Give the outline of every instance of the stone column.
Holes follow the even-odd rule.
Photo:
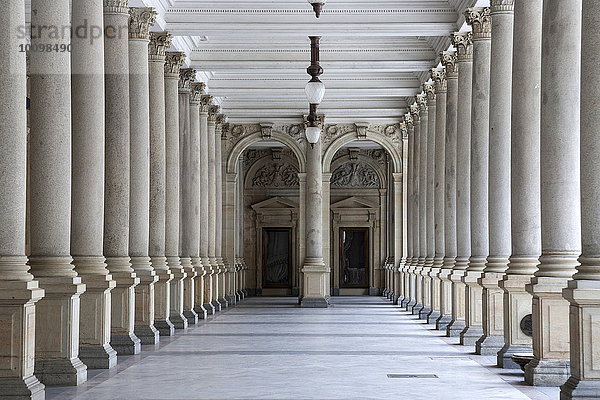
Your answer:
[[[444,181],[445,169],[444,165],[445,161],[445,142],[447,99],[447,84],[445,68],[433,68],[430,72],[432,78],[435,83],[437,105],[435,115],[431,117],[436,119],[434,142],[435,140],[435,183],[434,198],[435,250],[434,267],[431,273],[437,275],[434,280],[435,287],[431,288],[437,295],[438,303],[436,312],[430,315],[428,322],[435,323],[437,329],[445,329],[449,312],[448,303],[445,298],[444,286],[446,271],[443,264],[445,251],[444,236]]]
[[[149,104],[149,72],[148,55],[150,38],[149,29],[156,21],[156,13],[153,8],[130,8],[129,30],[130,122],[130,191],[129,248],[132,266],[140,282],[135,288],[135,325],[134,332],[143,344],[156,344],[159,340],[159,332],[154,326],[154,284],[157,280],[148,255],[149,243],[150,169],[149,149],[150,145]]]
[[[37,303],[35,347],[35,375],[45,385],[77,385],[87,381],[87,369],[79,358],[80,295],[85,291],[85,286],[75,271],[70,253],[71,213],[71,63],[70,52],[31,52],[30,163],[30,261],[31,271],[45,292],[45,297]],[[69,0],[46,1],[33,0],[30,7],[37,12],[31,14],[31,24],[41,26],[70,26]],[[31,44],[35,46],[50,43],[66,45],[71,41],[69,37],[56,39],[46,31],[32,38]],[[34,315],[30,308],[31,313],[25,323],[29,324]],[[30,338],[28,345],[33,346]]]
[[[491,60],[490,83],[489,148],[489,253],[483,275],[479,282],[483,289],[483,334],[476,344],[476,354],[495,356],[504,346],[503,290],[498,286],[507,268],[511,251],[511,189],[510,185],[511,163],[511,119],[513,20],[513,0],[492,0],[490,11],[492,19]]]
[[[414,141],[412,154],[413,161],[412,165],[413,169],[412,211],[413,255],[407,279],[410,293],[410,300],[406,306],[407,311],[411,311],[417,303],[417,291],[416,278],[420,248],[420,232],[419,227],[420,223],[419,214],[419,209],[420,161],[420,139],[421,131],[420,110],[419,105],[417,103],[410,105],[410,112],[413,122]]]
[[[183,281],[183,301],[184,316],[188,321],[188,325],[197,324],[198,316],[194,310],[194,283],[198,273],[192,263],[192,245],[191,241],[193,221],[191,214],[191,173],[190,154],[191,117],[190,110],[191,82],[195,80],[196,70],[187,68],[180,70],[179,91],[179,195],[179,238],[180,260],[182,267],[187,274]]]
[[[419,256],[416,273],[416,299],[417,303],[411,312],[417,316],[425,306],[425,299],[428,291],[424,284],[424,276],[428,274],[431,267],[426,261],[427,247],[427,164],[428,126],[429,120],[426,94],[417,95],[417,100],[420,110],[420,129],[419,168],[419,190],[418,194],[419,198]]]
[[[514,48],[513,63],[511,139],[511,221],[512,253],[506,274],[500,284],[504,291],[504,348],[498,353],[497,365],[506,368],[520,368],[510,357],[516,353],[532,353],[531,331],[522,329],[528,320],[531,329],[532,296],[524,290],[536,271],[541,249],[540,160],[540,119],[531,117],[540,114],[542,6],[542,0],[518,0],[514,6]]]
[[[447,96],[445,118],[445,130],[441,131],[443,146],[439,151],[444,153],[440,157],[443,161],[443,169],[441,182],[443,197],[440,201],[443,209],[444,258],[441,272],[440,272],[443,312],[437,324],[438,329],[446,331],[448,326],[452,319],[452,283],[450,276],[455,265],[457,252],[456,237],[456,168],[457,150],[456,146],[457,134],[458,88],[458,70],[456,52],[443,52],[439,55],[445,68],[447,91]]]
[[[185,54],[181,52],[166,52],[165,75],[165,125],[166,171],[166,192],[165,251],[168,266],[174,276],[170,288],[170,320],[176,329],[182,329],[187,328],[188,321],[183,315],[183,280],[188,276],[181,265],[179,254],[179,144],[179,82],[180,70],[185,60]]]
[[[428,111],[427,145],[426,166],[426,196],[427,200],[426,207],[426,240],[427,246],[425,267],[423,271],[423,296],[424,306],[419,315],[420,319],[428,319],[429,315],[434,311],[439,312],[439,282],[437,282],[438,271],[433,269],[435,253],[434,196],[435,172],[435,153],[436,149],[435,144],[436,122],[436,98],[435,83],[431,82],[423,85],[427,103]]]
[[[203,308],[212,316],[215,312],[215,307],[211,304],[212,292],[212,276],[214,272],[210,263],[209,252],[209,170],[209,155],[208,137],[209,133],[208,126],[208,117],[213,98],[209,95],[203,95],[201,99],[200,112],[200,185],[201,189],[200,196],[200,253],[201,259],[205,272],[201,289],[201,293],[197,292],[199,304],[203,304]]]
[[[0,325],[5,327],[0,337],[0,342],[13,344],[0,348],[0,359],[11,360],[17,368],[3,368],[0,372],[0,397],[11,398],[44,399],[44,387],[34,375],[36,313],[35,304],[43,297],[44,292],[28,271],[25,247],[27,156],[27,126],[26,105],[23,100],[26,96],[26,57],[24,52],[19,52],[19,45],[26,45],[26,40],[17,38],[16,33],[20,26],[25,26],[25,6],[23,0],[10,0],[4,3],[4,9],[0,16],[0,22],[4,32],[0,41],[0,90],[3,94],[0,98],[0,177],[0,205],[0,224],[1,228],[0,233]]]
[[[598,356],[600,352],[598,347],[600,306],[600,222],[600,210],[598,206],[600,198],[600,166],[597,161],[597,156],[600,149],[600,111],[597,105],[597,100],[600,95],[600,84],[597,78],[600,55],[600,33],[598,29],[600,22],[600,6],[597,1],[583,0],[582,38],[581,101],[581,236],[582,254],[579,260],[581,264],[562,295],[570,302],[570,356],[571,376],[561,388],[561,399],[591,399],[600,397],[600,372]],[[572,135],[571,140],[575,141]]]
[[[129,57],[128,28],[129,12],[128,1],[104,0],[104,29],[113,33],[105,35],[105,124],[105,185],[104,208],[104,252],[108,269],[118,286],[111,292],[112,311],[111,316],[111,344],[120,356],[138,354],[141,349],[140,339],[134,334],[135,286],[140,282],[131,266],[129,254],[130,140]]]
[[[226,299],[227,294],[226,289],[227,271],[227,267],[223,258],[222,250],[223,230],[223,176],[222,147],[221,138],[223,125],[226,121],[226,116],[220,113],[217,117],[215,128],[215,162],[216,176],[216,205],[215,246],[215,252],[217,263],[221,272],[219,282],[219,295],[218,302],[226,309],[229,305]]]
[[[151,33],[149,49],[149,95],[150,151],[150,171],[149,234],[149,254],[152,266],[158,279],[154,285],[154,302],[155,318],[154,325],[161,336],[172,336],[175,328],[169,319],[170,311],[170,286],[173,276],[166,263],[165,248],[166,195],[165,138],[165,82],[164,78],[165,60],[165,51],[171,46],[172,36],[168,33]]]
[[[201,98],[205,91],[206,84],[202,82],[195,82],[191,84],[190,109],[190,133],[189,148],[185,149],[190,152],[189,159],[190,163],[189,180],[189,225],[190,223],[189,236],[183,240],[187,240],[190,251],[191,261],[196,273],[196,277],[192,282],[193,286],[193,290],[185,294],[185,300],[188,304],[183,306],[186,310],[184,313],[190,323],[197,323],[197,318],[206,319],[206,311],[201,304],[204,302],[196,303],[198,293],[203,286],[203,277],[205,273],[200,256],[200,198],[202,189],[200,182],[200,132],[201,128],[200,111]]]
[[[210,295],[210,302],[216,311],[221,311],[221,304],[218,300],[219,296],[219,277],[220,269],[216,257],[216,210],[217,206],[216,201],[216,146],[215,142],[216,136],[216,121],[220,110],[219,106],[214,105],[209,107],[208,122],[208,215],[208,249],[209,261],[212,269],[211,282],[212,290],[207,291]]]
[[[323,259],[322,228],[322,169],[321,140],[312,146],[306,144],[307,163],[306,180],[306,190],[305,203],[307,212],[305,214],[306,224],[306,255],[303,267],[301,271],[303,275],[303,283],[301,303],[301,307],[318,308],[325,308],[329,306],[330,290],[328,276],[330,269],[326,267]]]
[[[225,168],[225,185],[224,208],[223,212],[224,220],[224,238],[223,242],[224,252],[223,254],[228,262],[227,265],[227,293],[226,298],[230,306],[237,304],[236,291],[236,248],[238,244],[236,238],[237,234],[236,230],[235,211],[235,200],[237,193],[236,189],[237,173],[228,173]],[[225,132],[222,138],[223,146],[226,146],[227,142],[226,132],[228,131],[228,124],[223,124],[222,130]],[[224,163],[226,163],[227,156],[224,156]]]
[[[104,42],[103,38],[92,41],[74,36],[71,41],[72,47],[71,57],[72,79],[71,85],[72,111],[72,184],[71,207],[71,253],[76,271],[86,286],[86,292],[80,296],[80,328],[79,348],[80,358],[89,369],[103,369],[115,367],[117,360],[117,352],[110,346],[111,308],[111,291],[116,285],[106,268],[103,252],[104,174],[104,142],[105,138],[104,95]],[[103,26],[103,4],[96,1],[81,1],[73,4],[72,11],[72,26],[77,27],[87,23],[96,26]]]
[[[466,274],[462,281],[467,285],[465,298],[466,308],[466,328],[461,334],[461,345],[475,345],[476,341],[483,335],[482,316],[482,288],[477,279],[481,278],[489,251],[489,238],[488,221],[489,119],[490,58],[491,54],[491,19],[489,7],[468,9],[465,13],[467,23],[473,27],[473,50],[474,54],[472,91],[471,166],[471,255]]]
[[[471,141],[472,74],[473,55],[472,32],[451,34],[452,43],[457,50],[457,60],[459,73],[458,84],[457,131],[456,191],[456,236],[457,254],[456,261],[450,276],[452,284],[452,320],[448,326],[447,331],[448,336],[459,336],[465,327],[465,295],[466,291],[465,284],[462,282],[471,252],[470,213],[470,175]]]
[[[406,125],[408,140],[408,152],[406,161],[408,165],[407,173],[408,177],[406,206],[407,210],[407,246],[408,252],[406,261],[402,268],[402,275],[403,297],[400,303],[400,307],[407,307],[411,300],[411,293],[410,284],[412,267],[412,262],[414,255],[414,201],[413,197],[414,185],[414,144],[415,140],[414,129],[414,122],[411,114],[407,113],[404,117],[404,122]]]
[[[569,1],[543,0],[541,100],[541,227],[542,253],[538,270],[526,290],[533,295],[533,345],[534,359],[525,367],[525,379],[528,384],[544,386],[559,386],[569,378],[569,302],[562,297],[562,290],[575,272],[581,250],[580,156],[594,150],[587,148],[580,155],[580,121],[582,0]],[[583,110],[594,110],[593,100],[586,97]],[[596,188],[591,180],[584,192],[590,196]],[[595,127],[588,126],[585,134],[595,133]],[[586,72],[590,68],[593,58],[586,61]],[[594,247],[587,247],[585,254],[590,256]],[[583,82],[594,88],[594,79]],[[571,313],[581,312],[574,304]],[[595,139],[586,141],[585,145],[592,146]],[[585,32],[594,38],[594,29]],[[585,41],[594,49],[598,43],[589,42]],[[573,330],[582,329],[582,325],[573,326]],[[586,122],[591,122],[590,115],[586,113]],[[584,197],[584,202],[597,201]],[[582,262],[587,263],[587,257],[582,257]],[[575,342],[574,349],[581,351]],[[580,287],[578,282],[571,289]],[[587,274],[583,272],[579,277],[583,278]],[[579,292],[574,290],[573,295],[578,296]],[[571,292],[567,291],[567,296],[571,299]],[[574,314],[573,322],[579,321]],[[590,326],[594,325],[590,318]],[[593,226],[593,220],[588,222]]]

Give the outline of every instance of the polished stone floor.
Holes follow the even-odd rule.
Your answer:
[[[443,338],[440,332],[380,297],[335,297],[330,309],[300,309],[292,298],[252,298],[168,339],[162,338],[160,346],[145,346],[140,355],[120,358],[118,366],[112,370],[90,371],[88,383],[75,388],[48,388],[46,399],[215,399],[278,399],[282,400],[311,399],[463,399],[558,399],[558,388],[533,388],[523,384],[521,371],[511,372],[493,367],[494,359],[472,355],[473,349],[458,345],[455,338]],[[417,378],[416,374],[427,374],[431,377]]]

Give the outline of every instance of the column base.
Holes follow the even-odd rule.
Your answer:
[[[169,316],[169,319],[172,323],[174,327],[176,330],[180,329],[184,329],[188,328],[188,321],[183,314],[177,314]]]
[[[419,312],[423,309],[423,305],[419,303],[415,304],[414,304],[412,308],[409,309],[412,315],[419,315]]]
[[[154,325],[144,325],[140,326],[134,326],[134,333],[140,340],[142,345],[153,345],[158,344],[160,340],[160,336],[159,332]]]
[[[591,400],[600,398],[600,380],[584,380],[582,381],[571,376],[561,387],[560,400],[570,400],[574,399],[581,400]]]
[[[393,304],[396,305],[400,306],[403,300],[404,300],[404,296],[397,296],[395,294],[392,300]]]
[[[417,304],[415,299],[409,299],[405,306],[406,311],[412,313],[412,310]]]
[[[197,313],[193,310],[184,310],[183,314],[185,318],[186,318],[188,322],[188,326],[191,325],[195,325],[198,323],[199,317]]]
[[[133,333],[119,333],[117,334],[112,334],[110,344],[113,349],[117,352],[117,355],[135,355],[141,353],[141,342],[139,338]]]
[[[503,348],[498,352],[497,357],[497,366],[506,369],[520,369],[519,364],[515,363],[511,358],[514,354],[525,353],[533,353],[533,349],[531,347],[517,346],[512,346],[505,344]]]
[[[45,386],[33,375],[24,379],[12,378],[3,378],[0,387],[0,398],[10,400],[45,400]]]
[[[171,322],[170,320],[155,320],[154,325],[154,326],[158,331],[160,336],[173,336],[175,332],[175,330],[174,326]]]
[[[206,308],[202,305],[195,305],[194,311],[195,311],[198,316],[199,319],[207,319],[207,312]]]
[[[487,336],[483,335],[475,344],[476,348],[476,354],[484,356],[496,356],[502,349],[505,343],[503,336]]]
[[[483,329],[480,327],[467,327],[460,335],[460,344],[467,346],[475,346],[476,342],[483,336]]]
[[[466,321],[464,320],[455,320],[450,322],[446,329],[446,335],[449,337],[459,337],[466,327]]]
[[[558,387],[564,384],[570,378],[570,365],[568,361],[542,360],[534,358],[525,368],[525,382],[534,386]]]
[[[427,320],[428,315],[430,314],[432,310],[431,309],[430,307],[425,307],[424,305],[419,312],[419,319],[423,319]]]
[[[235,295],[227,295],[226,298],[227,301],[230,306],[235,306],[236,304],[236,299]]]
[[[329,306],[329,302],[324,298],[313,298],[303,297],[299,305],[303,308],[328,308]]]
[[[88,369],[109,369],[115,367],[117,364],[117,352],[108,344],[103,345],[80,345],[79,350],[79,359],[86,365]]]
[[[437,330],[444,331],[448,332],[447,331],[448,326],[451,324],[452,320],[452,316],[450,315],[440,315],[440,317],[435,321],[436,327]]]
[[[437,321],[440,317],[441,316],[440,311],[436,310],[432,310],[427,316],[427,323],[430,324],[436,324]]]
[[[206,303],[202,306],[206,309],[208,315],[214,315],[216,312],[216,310],[214,306],[210,303]]]
[[[407,311],[408,311],[409,303],[410,305],[411,299],[408,297],[404,297],[399,305]]]
[[[218,300],[214,299],[216,300],[212,300],[211,303],[216,312],[218,312],[222,311],[222,307],[221,303]]]
[[[219,298],[218,300],[221,305],[222,309],[225,309],[229,307],[229,303],[228,302],[225,298],[221,297],[223,298]]]
[[[87,381],[87,368],[78,357],[73,359],[53,359],[35,360],[35,375],[45,386],[77,386]]]

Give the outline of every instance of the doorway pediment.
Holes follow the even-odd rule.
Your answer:
[[[346,199],[337,202],[332,204],[331,207],[332,210],[346,209],[355,209],[353,210],[359,209],[363,210],[378,209],[379,205],[367,200],[353,196]]]
[[[254,211],[264,213],[269,210],[277,211],[286,210],[291,210],[298,209],[298,204],[291,200],[285,198],[279,197],[274,197],[269,199],[268,199],[252,205],[251,206]]]

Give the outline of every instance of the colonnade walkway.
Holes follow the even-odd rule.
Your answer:
[[[405,399],[409,400],[424,399],[559,399],[559,389],[526,386],[517,372],[494,367],[496,359],[473,355],[471,347],[458,345],[458,338],[443,338],[440,332],[386,300],[378,297],[335,297],[329,309],[314,309],[298,308],[294,298],[252,298],[170,338],[161,338],[161,344],[135,356],[123,357],[113,370],[89,371],[90,379],[82,386],[65,388],[49,387],[46,393],[47,399],[276,399]],[[438,377],[388,377],[395,374],[432,374]]]

